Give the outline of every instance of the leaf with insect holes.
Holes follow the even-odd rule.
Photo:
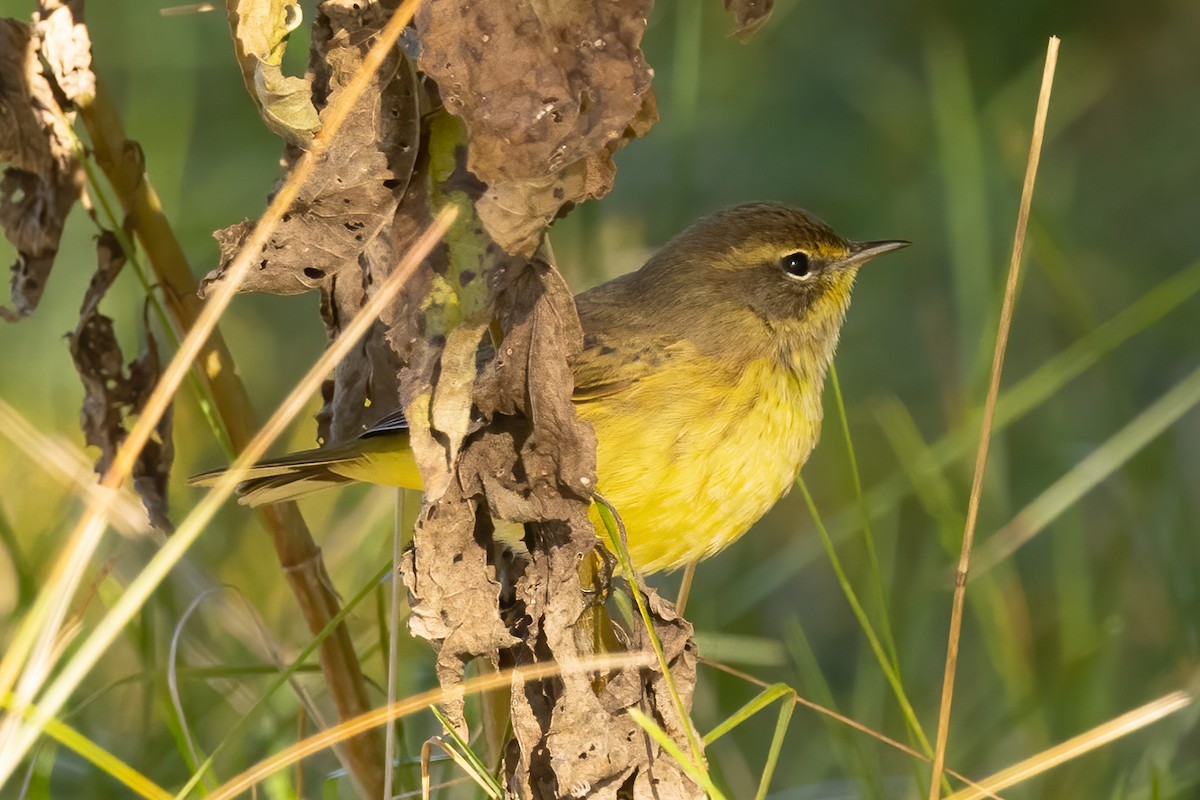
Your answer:
[[[58,248],[66,217],[83,189],[83,175],[75,156],[67,113],[60,107],[39,60],[38,50],[41,43],[33,29],[17,20],[0,20],[0,73],[6,77],[0,81],[0,160],[9,164],[0,180],[0,226],[19,254],[13,267],[12,292],[13,310],[0,305],[0,317],[13,322],[35,311],[46,285]]]
[[[125,254],[113,232],[103,231],[97,242],[97,269],[87,289],[76,328],[68,335],[69,349],[85,390],[80,422],[87,443],[102,450],[95,469],[101,475],[107,471],[127,434],[126,421],[140,411],[158,380],[161,366],[156,342],[147,328],[145,346],[141,354],[126,367],[113,327],[113,320],[98,311],[98,305],[124,265]],[[154,526],[163,531],[173,530],[167,514],[167,484],[174,453],[172,435],[172,414],[169,407],[138,457],[132,473],[135,488],[141,496]]]
[[[645,0],[623,3],[515,3],[510,0],[482,0],[464,5],[442,2],[424,3],[414,17],[421,39],[420,69],[436,81],[446,109],[464,120],[468,131],[470,171],[489,187],[479,204],[479,214],[492,238],[507,252],[531,257],[539,245],[544,227],[570,206],[607,193],[612,181],[611,155],[627,141],[645,132],[658,117],[650,84],[652,73],[639,48],[651,2]]]
[[[329,286],[334,277],[345,272],[341,279],[362,280],[359,257],[393,216],[408,183],[415,162],[419,133],[415,92],[415,75],[401,52],[395,50],[377,74],[316,166],[315,172],[264,247],[241,289],[291,295]],[[321,61],[313,81],[324,116],[360,66],[384,18],[382,12],[357,17],[318,18],[314,33],[314,46]],[[205,277],[201,288],[206,292],[219,281],[253,228],[245,222],[215,232],[220,248],[220,266]]]

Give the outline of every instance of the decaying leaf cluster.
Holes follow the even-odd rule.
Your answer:
[[[290,294],[315,290],[329,337],[339,334],[438,211],[452,205],[460,212],[452,230],[325,386],[325,404],[318,416],[318,440],[332,444],[354,438],[383,417],[403,408],[426,487],[425,504],[400,570],[411,595],[410,630],[434,644],[441,685],[454,688],[475,659],[500,667],[553,660],[567,665],[603,648],[647,649],[646,631],[638,624],[594,635],[605,587],[581,579],[581,566],[596,560],[597,539],[587,512],[595,477],[594,433],[573,412],[570,360],[582,347],[582,334],[573,298],[542,245],[548,226],[576,205],[608,193],[615,175],[612,154],[655,124],[657,109],[641,42],[652,0],[617,3],[545,3],[538,0],[425,0],[402,47],[389,56],[263,251],[242,290]],[[638,707],[684,749],[685,727],[656,668],[629,668],[602,675],[578,675],[511,687],[511,734],[503,755],[508,790],[516,797],[693,798],[703,793],[625,711]],[[68,211],[84,187],[69,128],[71,104],[92,91],[89,42],[71,3],[44,0],[34,27],[0,20],[0,158],[9,164],[0,187],[0,223],[19,250],[9,319],[30,313],[41,295]],[[304,79],[282,76],[281,54],[300,8],[285,0],[231,0],[228,7],[236,57],[266,125],[286,140],[285,168],[296,161],[397,6],[397,0],[323,0],[313,21],[309,65]],[[125,260],[116,236],[105,233],[99,241],[99,266],[69,344],[86,388],[84,428],[107,460],[158,372],[154,342],[127,368],[99,303]],[[662,597],[649,593],[653,623],[686,706],[690,707],[697,658],[689,626]],[[139,471],[151,513],[165,526],[165,501],[159,504],[171,455],[168,418]],[[203,285],[218,283],[252,229],[245,221],[216,232],[221,260]],[[726,0],[742,36],[756,29],[770,11],[772,0]],[[446,708],[453,725],[466,728],[462,703]],[[520,542],[495,543],[499,530],[518,531]]]
[[[595,476],[594,434],[574,414],[569,360],[581,349],[582,333],[571,293],[540,247],[549,224],[577,204],[607,193],[615,176],[612,153],[653,126],[658,113],[640,44],[651,2],[555,4],[486,0],[465,4],[431,0],[419,7],[408,46],[382,69],[344,133],[318,165],[317,175],[260,257],[259,269],[245,288],[286,293],[316,288],[330,335],[356,311],[438,209],[455,205],[460,215],[443,245],[421,266],[387,314],[336,372],[319,419],[323,440],[343,441],[401,405],[426,488],[425,505],[400,570],[410,593],[410,630],[435,645],[438,680],[448,688],[461,682],[467,664],[480,658],[497,667],[553,660],[567,664],[602,647],[587,623],[599,614],[591,586],[581,586],[580,568],[598,546],[587,511]],[[511,735],[504,758],[509,791],[520,797],[698,798],[702,793],[624,711],[639,707],[683,747],[685,731],[656,670],[628,669],[604,676],[581,676],[511,688]],[[328,0],[319,6],[309,67],[316,108],[325,108],[386,18],[390,6]],[[652,611],[676,681],[689,705],[696,668],[690,626],[653,594]],[[769,0],[736,4],[740,32],[751,30],[769,10]],[[218,232],[224,266],[230,261],[248,232],[245,224]],[[644,649],[644,629],[610,631],[611,646]],[[523,530],[523,547],[494,546],[496,530]],[[466,728],[462,703],[446,708],[453,725]]]
[[[29,25],[15,19],[0,19],[0,161],[7,163],[0,184],[0,225],[19,253],[12,277],[12,309],[0,307],[0,316],[13,322],[34,312],[43,293],[56,257],[67,215],[78,200],[86,201],[84,172],[77,158],[77,146],[72,128],[77,108],[95,98],[96,80],[91,67],[91,43],[82,16],[82,0],[42,0]],[[147,326],[142,353],[126,366],[111,318],[99,312],[99,306],[127,259],[116,233],[102,228],[97,240],[97,266],[82,303],[78,323],[68,337],[71,355],[85,389],[80,423],[88,443],[101,449],[95,469],[103,475],[126,436],[129,419],[139,412],[158,379],[160,367],[157,345]],[[134,466],[134,485],[143,498],[152,523],[163,531],[172,528],[167,515],[167,480],[173,459],[172,416],[168,409]]]
[[[61,108],[49,75],[44,74],[39,54],[44,44],[43,34],[63,27],[56,24],[52,30],[42,20],[32,26],[12,18],[0,20],[0,160],[6,164],[0,184],[0,222],[7,238],[18,250],[18,259],[13,266],[12,291],[13,309],[0,307],[0,313],[10,322],[34,312],[45,288],[58,248],[67,214],[78,199],[83,186],[83,173],[74,155],[70,112]]]

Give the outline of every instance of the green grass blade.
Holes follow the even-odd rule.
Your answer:
[[[821,519],[815,503],[802,477],[798,477],[797,482],[825,548],[839,584],[895,696],[907,725],[925,754],[932,759],[933,751],[905,691],[899,674],[893,667],[858,597],[845,572],[833,542]]]
[[[624,540],[623,530],[610,504],[597,494],[596,506],[624,574],[650,640],[689,745],[695,764],[707,776],[701,749],[690,717],[685,708],[676,686],[661,644],[657,636],[644,599],[637,585],[638,580]]]
[[[392,571],[390,561],[368,581],[303,649],[286,669],[279,673],[247,713],[230,729],[225,737],[214,749],[175,796],[175,800],[186,798],[212,764],[217,755],[229,744],[233,741],[235,735],[253,718],[254,712],[263,707],[269,698],[295,675],[320,645],[362,601],[372,593],[379,582]]]
[[[469,773],[472,779],[491,797],[497,800],[504,797],[504,790],[500,784],[481,759],[464,739],[459,734],[450,722],[437,706],[431,704],[430,709],[437,718],[459,754],[470,767]]]
[[[695,764],[683,753],[667,733],[660,728],[654,721],[636,708],[628,708],[627,712],[643,729],[679,766],[683,771],[705,790],[711,800],[726,800],[725,796],[714,784],[706,771]]]
[[[769,785],[776,766],[795,705],[790,697],[781,704],[774,733],[755,800],[765,800]]]
[[[853,481],[854,490],[861,516],[864,543],[870,575],[870,586],[882,639],[894,669],[899,672],[899,659],[887,610],[886,594],[871,525],[871,518],[866,503],[837,370],[835,364],[831,364],[830,376],[843,438]]]
[[[778,683],[769,686],[731,715],[703,737],[703,741],[706,746],[711,744],[742,723],[774,701],[781,697],[796,694],[792,688],[782,683]]]

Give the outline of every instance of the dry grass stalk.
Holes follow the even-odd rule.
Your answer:
[[[408,23],[419,2],[407,0],[396,11],[335,106],[331,107],[323,129],[293,168],[228,271],[227,278],[201,310],[146,403],[138,419],[100,483],[105,489],[119,487],[127,478],[138,455],[151,435],[193,362],[205,349],[205,344],[219,319],[265,244],[353,108]],[[0,665],[0,695],[13,691],[15,710],[27,708],[51,672],[53,643],[67,613],[67,609],[112,514],[112,499],[101,492],[90,497],[83,515],[51,571],[47,584],[22,622]],[[0,725],[0,784],[6,780],[15,766],[14,748],[2,747],[16,734],[18,714],[9,714]],[[336,601],[331,597],[316,597],[317,607],[305,609],[308,616],[314,613],[333,616],[328,604]],[[149,205],[150,217],[165,225],[154,197],[143,192],[140,199]],[[375,778],[379,778],[377,759],[375,765]]]
[[[448,229],[455,216],[454,209],[448,209],[438,216],[430,227],[414,244],[414,248],[298,384],[230,468],[193,510],[113,606],[42,695],[38,704],[29,709],[28,721],[0,746],[0,786],[6,780],[37,737],[47,721],[55,715],[172,568],[196,539],[245,475],[246,471],[284,430],[331,369],[358,341]]]
[[[1049,41],[1019,209],[1011,257],[982,421],[960,557],[956,574],[934,759],[929,796],[931,800],[939,800],[944,764],[968,572],[990,442],[992,426],[1014,306],[1032,197],[1041,149],[1060,40],[1052,35]]]
[[[1152,724],[1190,705],[1194,699],[1185,691],[1176,691],[1107,722],[1056,746],[1050,748],[982,780],[978,785],[954,794],[946,800],[976,800],[1029,779]]]
[[[920,752],[843,714],[805,698],[797,693],[793,693],[792,702],[823,715],[877,740],[886,745],[917,759],[927,762],[932,760]],[[707,659],[701,658],[700,663],[714,668],[758,686],[765,688],[769,686],[767,682],[722,663]],[[1000,797],[964,775],[949,768],[944,768],[945,773],[961,781],[981,793],[976,796],[991,798],[995,800],[1003,800]]]
[[[432,689],[379,708],[310,737],[278,752],[237,776],[208,796],[208,800],[231,800],[271,775],[309,756],[363,732],[434,705],[457,699],[462,696],[513,686],[563,674],[602,672],[634,666],[651,667],[654,658],[644,652],[584,658],[569,665],[554,662],[481,675],[467,680],[450,690]]]

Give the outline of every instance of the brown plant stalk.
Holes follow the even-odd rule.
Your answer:
[[[98,80],[96,102],[79,110],[90,135],[97,163],[113,186],[159,284],[166,309],[175,329],[182,336],[194,325],[204,302],[197,296],[197,284],[182,249],[163,212],[153,187],[139,162],[125,156],[132,151],[114,106]],[[312,634],[321,631],[339,611],[339,603],[326,570],[321,552],[294,503],[263,506],[256,511],[270,536],[284,574]],[[209,398],[235,453],[240,453],[260,427],[248,393],[220,331],[214,329],[198,355],[194,372]],[[322,642],[319,652],[323,674],[341,720],[352,718],[370,709],[362,670],[344,621]],[[347,767],[364,787],[382,786],[383,751],[377,736],[365,735],[346,742]]]
[[[98,79],[95,100],[79,109],[90,136],[97,163],[113,186],[159,284],[169,318],[181,337],[194,326],[204,306],[197,293],[197,283],[140,159],[131,157],[138,150],[127,138],[116,110]],[[257,512],[270,535],[284,574],[312,634],[318,634],[339,613],[339,602],[325,567],[321,552],[294,503],[263,506]],[[199,350],[194,369],[236,454],[241,452],[260,427],[248,394],[220,332],[215,329]],[[370,709],[361,666],[344,621],[322,642],[319,651],[322,670],[341,721],[357,716]],[[384,756],[381,738],[371,731],[345,742],[346,767],[360,788],[373,797],[382,793]],[[401,30],[415,5],[399,10],[390,27]],[[364,74],[372,71],[364,64]]]

